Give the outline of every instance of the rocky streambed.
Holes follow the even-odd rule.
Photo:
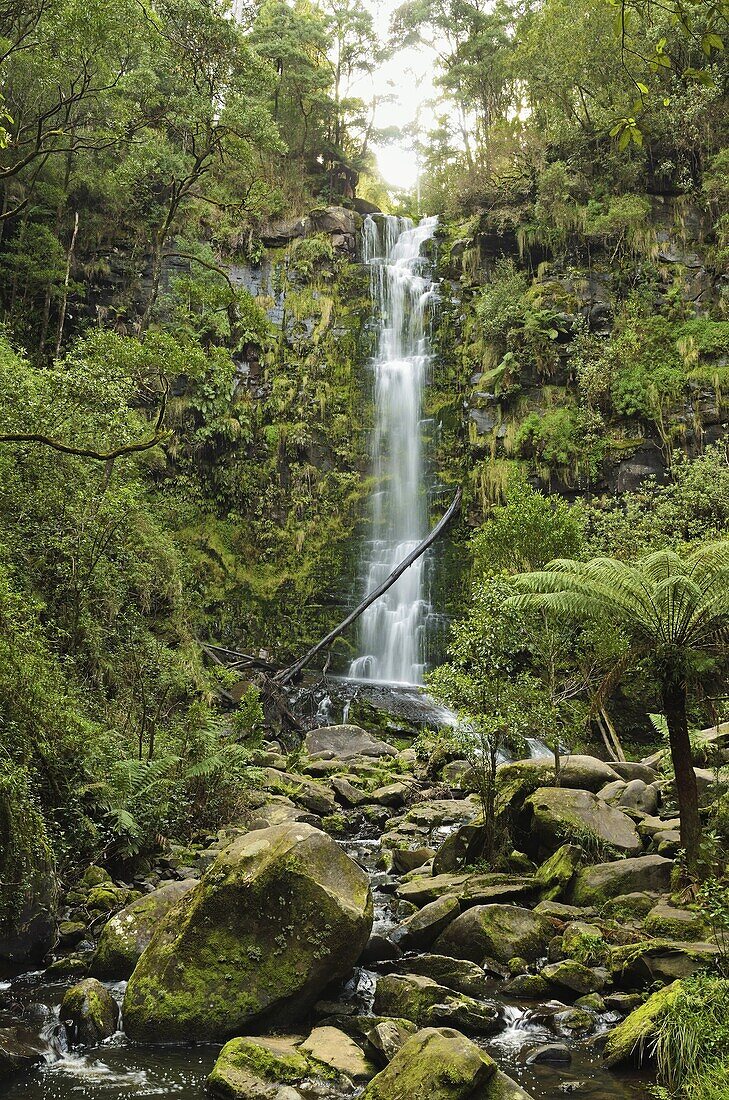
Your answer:
[[[191,848],[173,850],[152,872],[130,883],[116,882],[101,867],[91,867],[67,895],[55,943],[43,967],[7,969],[0,985],[0,1097],[166,1096],[309,1100],[362,1096],[364,1100],[466,1100],[554,1100],[570,1093],[594,1100],[634,1100],[647,1094],[651,1068],[637,1063],[649,1048],[652,1005],[662,988],[712,964],[717,949],[698,912],[680,905],[672,891],[673,856],[678,846],[675,820],[668,816],[670,791],[653,761],[615,765],[579,755],[563,759],[557,786],[553,760],[507,762],[498,772],[497,829],[507,842],[498,868],[483,861],[484,826],[466,762],[419,760],[355,726],[316,729],[296,762],[272,746],[257,761],[255,789],[246,819]]]

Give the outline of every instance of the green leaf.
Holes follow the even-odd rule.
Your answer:
[[[649,95],[649,88],[642,82],[639,81],[635,83],[642,95]]]

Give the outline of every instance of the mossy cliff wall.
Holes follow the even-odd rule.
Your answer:
[[[465,478],[470,488],[469,521],[479,523],[515,472],[524,473],[536,487],[569,495],[616,493],[636,487],[648,475],[666,480],[677,450],[696,455],[707,442],[724,437],[729,419],[725,394],[729,373],[729,286],[715,252],[710,213],[680,198],[628,195],[582,204],[565,195],[525,208],[499,208],[442,227],[438,253],[444,291],[437,341],[439,356],[432,399],[444,427],[442,462]]]

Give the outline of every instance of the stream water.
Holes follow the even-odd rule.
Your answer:
[[[435,294],[429,261],[420,253],[437,228],[437,217],[425,218],[416,226],[408,219],[382,215],[365,219],[362,239],[363,261],[370,265],[374,323],[379,326],[378,346],[374,364],[375,423],[372,448],[374,487],[370,503],[370,536],[366,543],[363,565],[363,592],[371,592],[412,551],[428,532],[421,425],[424,386],[431,355],[429,324]],[[423,555],[410,567],[388,592],[368,608],[361,618],[359,632],[360,655],[352,662],[349,676],[396,683],[421,683],[424,669],[425,634],[431,609],[427,596],[428,557]]]

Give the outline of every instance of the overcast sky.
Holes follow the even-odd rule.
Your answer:
[[[374,90],[379,97],[389,92],[396,97],[394,103],[381,105],[377,117],[378,127],[407,125],[415,120],[419,104],[432,97],[434,61],[433,53],[425,47],[400,50],[395,57],[380,68],[374,79]],[[415,185],[417,170],[414,154],[401,141],[387,146],[374,146],[381,175],[391,185],[410,188]],[[364,0],[373,14],[379,35],[383,40],[388,37],[390,16],[403,0]],[[364,97],[367,93],[364,87],[356,92]],[[431,118],[427,111],[421,118]]]

